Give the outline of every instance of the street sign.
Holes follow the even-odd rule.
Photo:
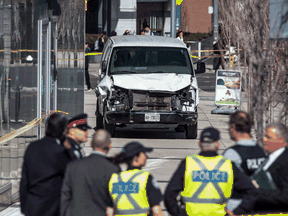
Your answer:
[[[182,0],[176,0],[176,5],[182,5],[180,4],[184,1]]]
[[[218,106],[232,106],[236,107],[240,106],[241,88],[241,73],[240,71],[230,70],[217,70],[216,78],[215,97],[215,105]]]
[[[181,26],[181,5],[178,5],[176,8],[176,25],[177,31]]]

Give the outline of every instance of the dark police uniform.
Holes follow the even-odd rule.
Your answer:
[[[68,121],[68,125],[67,128],[79,128],[80,130],[87,131],[87,130],[92,128],[87,123],[87,114],[83,114],[80,114],[72,118]],[[77,159],[80,159],[86,156],[82,148],[81,147],[76,141],[69,137],[67,137],[66,143],[67,142],[70,144],[71,148],[69,151],[70,156]]]
[[[255,202],[257,201],[258,193],[256,189],[249,178],[242,173],[235,165],[236,164],[232,163],[233,177],[233,185],[232,194],[226,205],[231,207],[227,209],[233,210],[234,214],[244,214],[253,208]],[[177,203],[176,197],[178,196],[179,192],[184,191],[184,182],[186,167],[186,160],[187,159],[183,160],[173,176],[165,191],[164,199],[166,207],[169,213],[173,216],[179,215],[180,210]],[[212,157],[217,157],[217,153],[214,151],[203,151],[198,155],[205,157],[211,158]],[[237,193],[241,190],[241,194]]]
[[[71,157],[76,159],[80,159],[84,157],[85,157],[84,151],[83,151],[81,146],[76,143],[72,138],[68,137],[67,138],[67,142],[71,145],[71,149],[69,149],[69,153]]]
[[[246,140],[241,140],[236,143],[237,144],[225,150],[223,154],[224,157],[233,161],[238,168],[247,175],[250,176],[255,172],[266,159],[266,155],[264,151],[254,140],[250,139],[244,139]]]
[[[230,160],[218,155],[216,151],[219,145],[220,133],[216,128],[208,127],[201,132],[200,139],[201,148],[205,149],[205,145],[213,145],[211,150],[207,149],[199,154],[186,157],[186,159],[182,161],[172,178],[166,189],[164,197],[165,204],[169,213],[173,216],[179,215],[180,211],[176,199],[181,190],[181,200],[184,208],[181,208],[181,215],[197,215],[201,216],[212,215],[225,215],[225,208],[231,211],[235,214],[246,214],[251,210],[258,197],[258,191],[247,176],[242,173]]]

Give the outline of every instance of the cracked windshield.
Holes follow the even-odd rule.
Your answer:
[[[121,48],[123,47],[118,47],[113,50],[112,58],[110,64],[110,73],[113,74],[142,73],[165,73],[188,74],[192,74],[193,76],[191,62],[187,50],[182,48],[174,48],[152,47],[129,47]]]

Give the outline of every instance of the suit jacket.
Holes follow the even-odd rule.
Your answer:
[[[108,187],[110,178],[113,173],[120,172],[119,167],[109,162],[105,156],[98,154],[94,154],[92,153],[89,157],[78,160],[71,163],[67,166],[65,177],[62,188],[61,199],[61,215],[69,216],[76,215],[74,216],[83,215],[88,216],[93,215],[102,216],[106,216],[106,207],[108,206],[112,207],[113,205],[111,197],[110,198]]]
[[[29,145],[25,153],[22,171],[22,176],[20,184],[20,190],[21,212],[27,216],[55,216],[60,214],[60,202],[61,188],[67,163],[72,160],[67,151],[62,144],[58,144],[54,138],[50,137],[46,137],[34,142]]]
[[[274,161],[268,169],[267,171],[269,171],[277,187],[277,189],[276,190],[268,189],[259,189],[259,195],[260,195],[257,201],[254,209],[258,212],[288,212],[288,156],[288,149],[286,148],[284,152]]]

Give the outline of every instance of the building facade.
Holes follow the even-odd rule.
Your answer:
[[[86,33],[91,34],[100,34],[102,33],[110,36],[111,31],[116,31],[117,35],[121,35],[127,30],[129,30],[131,34],[139,34],[140,30],[143,29],[146,24],[148,24],[155,35],[166,36],[170,36],[171,20],[171,0],[89,0],[87,5],[88,7],[86,14],[87,19],[86,26]],[[193,0],[184,0],[181,5],[177,6],[177,12],[179,16],[177,14],[177,30],[179,29],[185,32],[196,33],[196,32],[209,33],[213,31],[213,15],[208,13],[209,6],[213,6],[212,1],[214,0],[205,0],[201,1]]]
[[[181,5],[181,30],[185,32],[196,33],[198,32],[203,33],[209,33],[213,32],[213,14],[209,14],[208,8],[212,6],[213,6],[213,0],[184,0]]]
[[[40,124],[28,130],[23,130],[30,127],[27,123],[40,118],[53,111],[59,110],[67,114],[68,118],[84,111],[84,76],[85,54],[84,50],[85,36],[85,1],[81,0],[4,0],[0,2],[0,138],[19,129],[22,133],[9,141],[0,141],[0,210],[13,202],[19,195],[18,191],[21,174],[22,160],[26,147],[30,142],[43,136],[46,124]]]

